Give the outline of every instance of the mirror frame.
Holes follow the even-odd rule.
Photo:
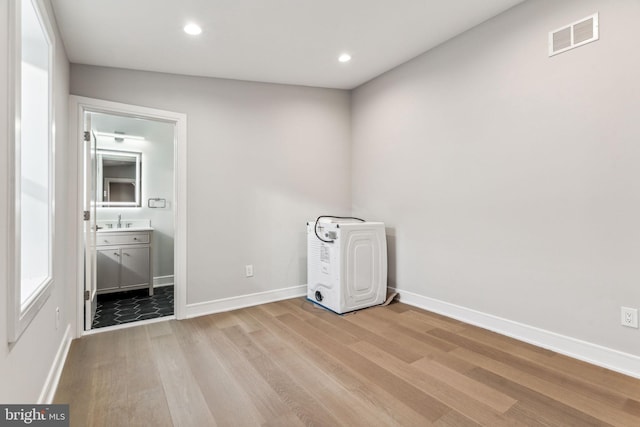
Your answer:
[[[141,173],[141,163],[142,153],[137,151],[116,150],[106,149],[97,149],[96,151],[98,167],[97,176],[97,189],[96,206],[101,208],[118,207],[141,207],[142,196]],[[114,202],[104,201],[104,184],[103,165],[102,160],[105,155],[113,157],[120,157],[135,158],[135,166],[136,170],[135,175],[135,181],[133,184],[135,187],[135,202]]]

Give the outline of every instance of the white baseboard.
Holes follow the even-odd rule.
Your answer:
[[[464,307],[427,297],[400,289],[393,289],[399,293],[399,300],[404,303],[462,321],[522,341],[602,367],[634,377],[640,378],[640,357],[574,338],[495,316]]]
[[[307,294],[307,286],[305,285],[291,287],[239,296],[199,303],[191,304],[187,304],[186,309],[186,318],[191,318],[216,313],[229,311],[252,306],[303,296]]]
[[[154,288],[158,287],[169,286],[174,285],[174,275],[167,275],[165,276],[158,276],[153,278],[153,286]]]
[[[48,374],[44,385],[38,400],[38,404],[52,404],[62,372],[69,350],[73,338],[71,330],[71,324],[68,324],[56,355]]]

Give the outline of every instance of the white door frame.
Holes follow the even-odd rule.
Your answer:
[[[186,114],[72,95],[69,101],[69,138],[71,142],[70,159],[75,159],[76,185],[72,231],[75,235],[75,241],[76,273],[76,317],[75,322],[76,337],[84,336],[84,262],[82,238],[83,212],[83,117],[85,112],[107,113],[175,123],[174,146],[174,226],[175,230],[174,243],[174,273],[175,315],[177,319],[184,319],[186,312],[186,285],[187,281],[186,262],[186,236],[187,226],[186,222],[187,190],[187,118]],[[72,164],[69,168],[73,172]]]

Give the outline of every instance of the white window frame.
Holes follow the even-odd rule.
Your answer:
[[[8,60],[9,92],[9,112],[8,129],[9,133],[8,190],[8,220],[9,224],[8,253],[8,342],[16,342],[47,300],[54,282],[54,266],[55,218],[54,214],[55,198],[55,162],[54,99],[55,37],[46,6],[41,0],[30,0],[34,8],[49,47],[48,94],[48,177],[49,219],[48,275],[39,285],[35,292],[22,305],[21,300],[22,281],[21,276],[21,161],[20,157],[21,147],[21,91],[22,65],[21,0],[9,0],[9,35],[10,39]]]

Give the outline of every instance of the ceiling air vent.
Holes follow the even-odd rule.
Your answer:
[[[591,42],[598,40],[599,36],[598,21],[598,13],[597,13],[549,33],[549,57]]]

